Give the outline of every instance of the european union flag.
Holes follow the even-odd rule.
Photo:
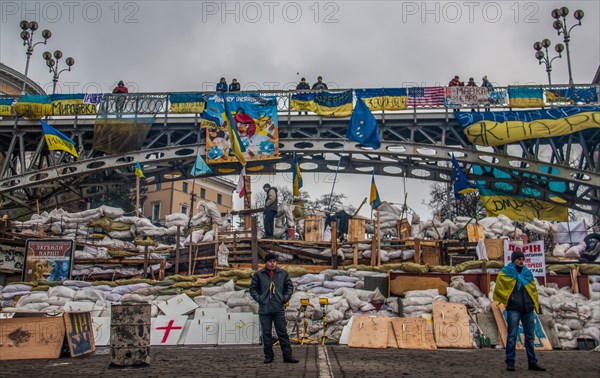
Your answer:
[[[351,117],[350,124],[348,128],[346,137],[350,140],[354,141],[362,145],[376,149],[380,148],[381,144],[377,122],[370,110],[362,99],[357,98],[357,102]]]
[[[468,180],[458,164],[458,162],[452,153],[452,177],[454,193],[455,199],[457,199],[462,195],[475,192],[478,190],[477,186],[471,184]]]
[[[370,198],[369,202],[373,209],[377,209],[381,204],[381,202],[379,194],[376,185],[374,175],[374,170],[372,176],[372,181],[370,191]]]

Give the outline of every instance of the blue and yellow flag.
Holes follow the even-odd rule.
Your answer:
[[[507,266],[503,267],[497,277],[493,295],[493,299],[507,306],[510,297],[515,288],[519,289],[524,286],[534,303],[535,310],[539,313],[539,309],[538,294],[535,279],[531,271],[527,267],[523,266],[521,273],[517,272],[515,265],[511,262]]]
[[[51,100],[50,96],[44,95],[31,95],[27,94],[21,96],[18,101],[14,105],[14,109],[17,114],[24,117],[32,119],[40,119],[44,117],[52,114],[52,107]]]
[[[355,91],[356,97],[362,99],[371,111],[391,110],[389,111],[403,110],[407,109],[407,101],[408,97],[406,88],[382,88],[380,89],[356,89]]]
[[[11,98],[0,98],[0,116],[12,116],[12,105],[15,99]]]
[[[229,111],[226,99],[222,95],[224,110],[226,115],[227,129],[231,145],[231,149],[233,153],[237,158],[240,163],[244,166],[246,165],[246,160],[244,154],[246,151],[245,145],[242,142],[236,126],[231,116],[231,112]]]
[[[140,166],[139,162],[136,162],[135,165],[134,172],[135,176],[139,177],[140,178],[145,178],[145,176],[142,169],[141,164]]]
[[[51,96],[52,106],[52,115],[56,116],[73,115],[93,115],[97,113],[97,106],[93,103],[85,103],[84,98],[85,94],[82,93],[78,94],[56,94]]]
[[[373,170],[372,176],[372,180],[370,190],[370,198],[369,202],[373,209],[377,209],[381,204],[381,202],[379,194],[376,186],[374,174]]]
[[[75,147],[75,143],[69,138],[42,120],[40,120],[46,142],[48,146],[49,150],[61,150],[71,154],[76,157],[78,157],[77,149],[76,151]]]
[[[307,111],[315,112],[316,108],[315,99],[316,93],[312,92],[303,92],[297,93],[292,94],[291,101],[290,105],[292,110],[304,111],[309,112]]]
[[[509,107],[514,108],[522,108],[541,107],[545,106],[543,99],[543,91],[541,87],[509,87],[508,90],[509,103]]]
[[[352,90],[340,92],[334,92],[322,91],[315,94],[314,103],[315,105],[314,112],[321,116],[330,117],[343,117],[350,116],[353,110],[352,105]]]
[[[298,196],[300,195],[300,188],[302,188],[303,184],[302,176],[296,153],[294,153],[293,165],[292,170],[293,168],[293,196],[297,197]]]
[[[170,110],[174,113],[193,114],[199,114],[204,112],[206,105],[206,101],[202,93],[171,93],[169,96],[169,100],[171,104]]]
[[[460,195],[476,192],[478,190],[476,186],[471,184],[460,167],[453,153],[452,155],[452,177],[453,187],[455,199],[459,199]]]
[[[376,150],[380,148],[381,144],[377,121],[365,103],[361,98],[357,98],[357,102],[353,112],[347,132],[346,138]]]

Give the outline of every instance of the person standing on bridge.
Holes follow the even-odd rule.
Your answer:
[[[303,76],[298,84],[297,83],[296,90],[309,90],[310,88],[309,84],[307,83],[305,78]]]
[[[539,311],[537,287],[533,273],[524,265],[525,257],[524,253],[518,248],[511,254],[511,263],[502,268],[497,278],[493,298],[506,306],[507,331],[506,352],[507,371],[515,371],[516,349],[516,344],[518,333],[519,323],[522,323],[525,337],[525,346],[528,362],[528,370],[545,371],[538,363],[534,350],[534,338],[535,316],[534,311]]]
[[[225,78],[223,77],[221,77],[219,83],[216,84],[216,92],[221,92],[223,93],[228,91],[228,86]]]
[[[124,94],[128,93],[128,88],[125,86],[123,81],[121,80],[120,80],[117,85],[118,86],[114,88],[113,93],[116,94]]]
[[[239,92],[241,89],[240,83],[234,78],[233,80],[232,78],[232,82],[229,86],[229,92]]]
[[[278,197],[277,188],[271,187],[268,183],[263,186],[263,188],[266,194],[266,197],[263,216],[264,230],[264,238],[269,239],[273,238],[275,216],[276,216],[278,208]]]
[[[119,95],[126,94],[128,93],[128,89],[124,84],[124,83],[121,79],[113,90],[113,94],[117,94]],[[115,105],[117,113],[122,113],[123,110],[125,105],[125,100],[126,100],[124,96],[115,96],[117,97],[115,100]]]
[[[318,76],[317,81],[317,82],[313,84],[312,89],[315,90],[327,90],[328,88],[327,84],[322,81],[322,76]]]
[[[272,325],[274,324],[277,335],[283,355],[283,359],[285,363],[298,363],[299,361],[293,357],[291,344],[287,332],[287,328],[284,305],[290,300],[293,292],[293,284],[287,271],[277,267],[277,255],[270,253],[265,256],[265,267],[255,272],[252,278],[249,291],[251,296],[259,305],[258,313],[262,332],[262,339],[264,355],[264,363],[272,363],[274,356],[272,334]]]

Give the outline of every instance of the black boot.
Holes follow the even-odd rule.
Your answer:
[[[506,370],[509,371],[515,371],[515,368],[514,363],[507,363],[507,365]]]
[[[292,356],[289,357],[284,357],[284,363],[297,363],[300,361]]]
[[[274,360],[274,356],[265,356],[264,361],[262,361],[266,364],[270,363]]]
[[[528,370],[541,371],[545,371],[547,370],[536,363],[530,363],[528,366]]]

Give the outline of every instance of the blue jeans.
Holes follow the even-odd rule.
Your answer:
[[[519,311],[506,310],[507,324],[508,329],[507,333],[506,354],[506,363],[514,364],[516,357],[516,344],[519,325],[520,321],[523,326],[523,330],[525,337],[525,346],[528,362],[530,364],[536,364],[537,361],[534,350],[534,310],[527,313],[523,313]]]

